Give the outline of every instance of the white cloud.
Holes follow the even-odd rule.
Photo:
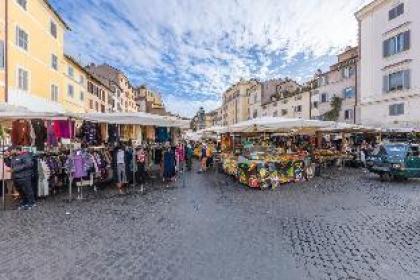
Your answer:
[[[165,92],[167,104],[176,113],[185,113],[183,107],[198,108],[204,95],[211,99],[203,104],[206,108],[214,108],[222,91],[242,77],[266,79],[286,74],[300,80],[319,67],[312,63],[319,62],[321,58],[333,55],[346,46],[356,44],[357,36],[357,24],[353,13],[370,0],[235,0],[122,0],[118,1],[106,0],[90,0],[96,5],[92,9],[83,4],[79,5],[67,4],[72,18],[77,19],[70,23],[74,30],[69,38],[70,44],[69,50],[75,55],[82,53],[85,61],[108,62],[124,69],[131,69],[131,79],[148,84],[152,87],[169,89],[173,92]],[[58,5],[65,5],[56,0]],[[172,100],[178,105],[171,105]]]

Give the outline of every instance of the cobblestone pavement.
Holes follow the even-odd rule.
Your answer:
[[[254,191],[245,189],[226,176],[215,173],[204,174],[188,173],[169,189],[154,187],[142,195],[137,190],[128,195],[116,195],[111,192],[100,192],[98,196],[68,204],[59,198],[43,201],[37,208],[30,211],[14,211],[0,212],[0,279],[222,279],[420,279],[420,181],[384,183],[360,170],[347,169],[341,172],[331,171],[310,182],[285,186],[275,191]]]

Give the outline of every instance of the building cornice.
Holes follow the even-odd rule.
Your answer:
[[[355,17],[359,20],[363,19],[366,15],[372,12],[381,5],[388,1],[389,0],[375,0],[364,6],[358,11],[355,13]]]

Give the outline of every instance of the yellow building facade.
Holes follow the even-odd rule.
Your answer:
[[[5,15],[5,10],[6,6],[4,5],[0,5],[0,99],[2,102],[5,98],[5,85],[6,87],[5,78],[5,66],[6,62],[5,51],[6,50],[5,45]]]
[[[8,90],[4,100],[11,104],[23,106],[36,111],[53,111],[57,112],[65,110],[65,100],[67,80],[65,75],[67,64],[64,54],[64,34],[69,28],[46,0],[8,0],[7,25],[8,37],[7,41],[8,73]]]
[[[84,68],[78,63],[75,59],[68,55],[64,55],[65,61],[65,65],[63,75],[65,78],[63,86],[64,91],[62,95],[63,105],[66,110],[70,112],[79,113],[85,113],[86,111],[87,85],[88,75]]]

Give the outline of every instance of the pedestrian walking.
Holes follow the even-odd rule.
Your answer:
[[[117,168],[117,187],[120,193],[122,193],[122,189],[123,185],[127,183],[126,167],[125,160],[125,150],[123,146],[119,146],[117,150],[116,158]]]
[[[203,143],[201,151],[201,155],[200,159],[201,161],[201,167],[200,172],[206,172],[207,170],[207,145]]]
[[[28,152],[24,151],[19,147],[15,149],[15,156],[13,156],[11,160],[10,165],[12,172],[12,179],[16,188],[20,194],[22,198],[19,209],[29,210],[35,206],[35,197],[32,185],[32,181],[34,174],[34,164],[32,155]]]
[[[186,157],[187,167],[188,171],[191,171],[192,169],[192,162],[193,152],[194,154],[193,149],[191,144],[190,142],[187,146],[186,151]]]
[[[141,186],[141,190],[143,190],[145,182],[147,175],[146,171],[147,161],[147,156],[145,151],[143,147],[139,148],[136,153],[137,171],[137,177],[136,175],[137,181]]]

